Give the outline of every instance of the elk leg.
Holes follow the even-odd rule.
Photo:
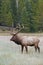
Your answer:
[[[37,47],[35,47],[35,52],[37,52]]]
[[[37,49],[38,47],[38,51],[40,54],[40,47],[38,45]]]
[[[27,53],[28,53],[28,49],[26,45],[25,48]]]
[[[22,54],[23,52],[23,50],[24,46],[22,44],[21,49]]]

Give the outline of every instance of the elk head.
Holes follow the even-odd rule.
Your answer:
[[[13,35],[11,39],[9,40],[12,41],[16,42],[18,40],[17,37],[18,39],[17,35],[22,29],[22,27],[18,32],[14,33],[11,33],[11,35]]]

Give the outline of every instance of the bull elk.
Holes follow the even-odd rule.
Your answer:
[[[11,39],[10,40],[14,42],[18,45],[21,45],[21,50],[23,54],[23,50],[25,46],[26,52],[28,52],[28,50],[27,46],[32,46],[30,47],[34,46],[36,52],[38,50],[39,53],[40,51],[40,47],[38,46],[40,41],[38,38],[35,38],[27,36],[20,36],[20,34],[17,34],[21,31],[19,30],[16,34],[12,33],[11,35],[13,35]]]

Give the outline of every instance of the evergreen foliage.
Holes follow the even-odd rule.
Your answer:
[[[17,27],[15,26],[19,23],[21,26],[23,23],[24,26],[24,30],[21,31],[28,32],[37,32],[41,31],[42,33],[43,29],[43,0],[0,0],[0,25],[11,26],[12,26],[13,23],[13,27]]]

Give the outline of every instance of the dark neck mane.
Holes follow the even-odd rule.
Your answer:
[[[19,38],[17,34],[14,42],[19,45],[21,45],[20,39]]]

